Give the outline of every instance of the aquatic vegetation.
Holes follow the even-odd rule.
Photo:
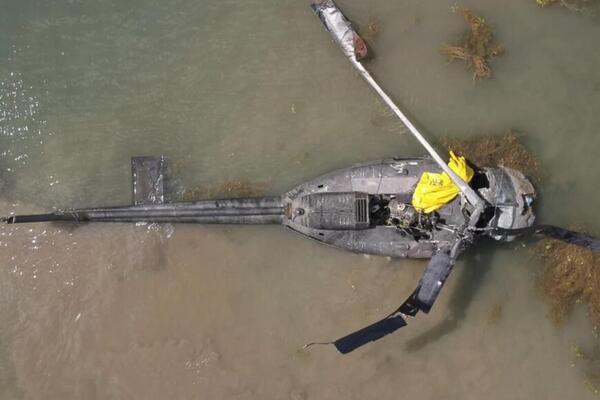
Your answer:
[[[585,350],[579,345],[572,342],[570,348],[573,359],[570,365],[574,368],[577,364],[582,370],[582,372],[585,377],[583,384],[589,391],[595,395],[600,395],[600,372],[598,368],[600,357],[600,347],[596,341],[590,349],[589,344]]]
[[[536,3],[541,7],[545,7],[555,5],[559,5],[564,7],[572,11],[578,12],[585,15],[596,15],[600,7],[600,1],[596,0],[536,0]]]
[[[576,304],[587,304],[589,316],[593,324],[600,324],[600,255],[582,247],[571,245],[552,239],[544,239],[536,244],[533,249],[533,253],[542,258],[544,262],[544,269],[541,280],[541,287],[544,298],[550,308],[550,317],[557,325],[561,325],[566,319],[571,308]]]
[[[492,305],[492,306],[488,311],[487,318],[487,322],[490,326],[491,325],[498,323],[501,319],[503,314],[503,304],[501,303],[496,303]]]
[[[266,187],[266,184],[258,183],[252,183],[244,180],[236,179],[232,179],[214,185],[190,187],[185,187],[179,191],[179,197],[181,201],[192,201],[204,199],[231,198],[252,197],[262,195]]]
[[[539,180],[540,176],[540,166],[538,158],[523,144],[520,136],[515,130],[508,130],[504,134],[496,135],[480,135],[465,139],[453,138],[445,138],[443,142],[445,146],[456,153],[466,157],[467,160],[478,167],[493,167],[501,165],[518,170],[534,180]]]
[[[224,195],[234,197],[245,197],[258,195],[264,189],[263,185],[255,184],[246,181],[240,180],[229,180],[217,185],[214,189],[214,195]]]
[[[375,40],[381,31],[381,23],[379,19],[375,17],[370,17],[367,23],[365,28],[360,30],[360,36],[367,42],[369,46],[373,46]]]
[[[600,395],[600,390],[596,384],[590,379],[589,378],[585,380],[585,386],[595,395]],[[593,377],[597,380],[598,378],[597,376]]]
[[[451,62],[455,60],[461,60],[465,62],[468,70],[473,70],[473,77],[474,81],[490,78],[492,73],[489,63],[493,58],[503,53],[505,49],[493,42],[493,30],[487,23],[483,17],[477,15],[469,9],[460,7],[455,10],[461,12],[469,28],[460,43],[452,46],[446,45],[440,49],[441,54],[445,56]]]

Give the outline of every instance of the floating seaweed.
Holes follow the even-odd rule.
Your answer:
[[[503,53],[505,49],[493,42],[493,33],[492,29],[482,17],[477,15],[469,9],[460,7],[455,9],[461,12],[469,28],[464,37],[459,44],[452,46],[444,45],[440,51],[451,62],[455,60],[463,60],[466,64],[468,70],[473,70],[473,78],[475,81],[490,78],[492,73],[489,63],[493,58]]]
[[[493,167],[501,165],[521,171],[526,175],[535,180],[539,180],[540,176],[540,167],[538,158],[528,149],[524,145],[519,134],[513,130],[508,130],[504,134],[496,135],[482,135],[464,139],[452,138],[446,138],[442,141],[446,147],[458,154],[464,156],[470,162],[479,167]]]
[[[552,239],[544,239],[536,244],[533,248],[533,253],[542,258],[544,262],[544,269],[541,280],[541,287],[544,297],[550,308],[551,319],[558,325],[563,324],[574,304],[586,304],[588,308],[588,313],[591,320],[596,325],[600,324],[600,255],[582,247],[571,245]]]
[[[544,7],[555,5],[559,5],[564,7],[572,11],[578,12],[585,15],[596,15],[600,7],[600,1],[596,0],[536,0],[536,2],[539,6]]]

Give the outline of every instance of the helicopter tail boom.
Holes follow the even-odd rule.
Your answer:
[[[168,223],[234,224],[279,224],[283,222],[285,210],[281,197],[264,197],[260,198],[226,199],[220,200],[205,200],[187,203],[175,203],[140,205],[116,207],[81,209],[54,212],[49,214],[27,215],[19,215],[2,218],[2,221],[9,224],[20,223],[60,221],[83,222],[145,222]]]

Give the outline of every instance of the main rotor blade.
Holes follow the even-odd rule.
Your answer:
[[[415,316],[419,310],[427,314],[430,311],[438,297],[441,290],[455,263],[449,249],[438,252],[432,257],[423,274],[416,289],[413,293],[403,304],[399,310],[407,315]]]
[[[474,208],[472,224],[476,223],[484,207],[484,201],[463,179],[454,172],[408,118],[383,90],[362,64],[359,60],[366,55],[366,48],[363,41],[353,28],[351,24],[332,0],[315,0],[311,6],[324,25],[327,30],[340,47],[353,66],[408,129],[459,189]]]
[[[600,252],[600,239],[584,233],[574,231],[551,225],[539,225],[530,227],[518,229],[511,229],[497,228],[492,231],[495,233],[512,236],[527,234],[539,234],[571,244],[586,248],[595,252]]]
[[[349,353],[366,344],[380,339],[407,325],[405,317],[410,316],[414,317],[420,310],[426,313],[430,311],[455,263],[455,256],[461,241],[457,241],[452,248],[445,248],[439,251],[432,257],[425,270],[416,289],[402,305],[395,311],[383,319],[377,322],[343,337],[333,342],[338,351],[343,354]]]

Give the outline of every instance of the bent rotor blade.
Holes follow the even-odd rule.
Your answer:
[[[337,350],[344,355],[366,344],[380,339],[407,325],[405,317],[410,316],[414,317],[419,311],[426,313],[430,311],[455,263],[455,254],[461,241],[459,241],[451,248],[446,248],[439,251],[432,257],[423,274],[416,289],[398,309],[380,321],[345,336],[333,342]]]
[[[418,288],[408,301],[412,300],[411,304],[419,310],[425,313],[429,313],[454,265],[454,261],[450,254],[450,250],[443,250],[435,254],[431,259],[420,280]]]

